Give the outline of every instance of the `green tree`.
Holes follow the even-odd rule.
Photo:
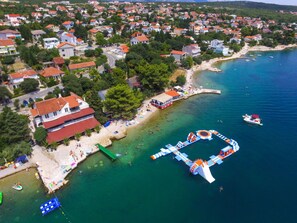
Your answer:
[[[15,59],[11,56],[5,56],[4,58],[3,56],[2,63],[6,65],[10,65],[14,63],[15,61]]]
[[[28,117],[24,115],[20,115],[15,112],[13,112],[10,108],[6,107],[5,106],[2,113],[0,113],[0,145],[9,145],[15,143],[17,143],[23,141],[27,141],[27,143],[30,139],[30,131],[28,126],[29,122],[29,121]]]
[[[110,74],[112,81],[112,85],[125,84],[126,82],[126,73],[120,68],[114,68],[112,71],[111,76]]]
[[[29,93],[37,90],[39,85],[39,82],[35,79],[30,78],[26,78],[20,85],[20,87],[25,93]]]
[[[20,106],[19,101],[20,103],[19,99],[15,99],[14,102],[15,109],[18,110],[20,109]]]
[[[24,24],[25,25],[20,25],[19,30],[22,36],[22,39],[23,37],[26,41],[30,41],[32,40],[32,36],[30,27],[29,26]]]
[[[62,81],[64,87],[67,94],[70,94],[68,93],[72,92],[78,95],[82,96],[83,94],[83,90],[79,80],[75,75],[71,74],[69,75],[67,75],[63,76]]]
[[[132,91],[134,90],[130,89],[128,85],[118,85],[109,89],[106,95],[106,99],[104,102],[104,106],[106,107],[107,111],[112,112],[113,117],[116,118],[121,118],[129,120],[133,118],[137,112],[137,108],[140,107],[143,98],[141,93],[137,91]]]
[[[193,65],[194,64],[193,59],[193,58],[189,56],[187,57],[186,58],[181,60],[181,63],[182,67],[187,68],[185,69],[190,69]]]
[[[108,41],[105,39],[103,34],[99,32],[96,34],[96,43],[100,46],[104,46],[108,44]]]
[[[88,38],[88,32],[86,28],[87,27],[85,27],[81,25],[75,25],[74,28],[75,31],[74,34],[77,38],[81,38],[82,39],[86,42]]]
[[[185,75],[179,75],[178,77],[177,75],[176,82],[177,87],[178,86],[182,86],[186,83],[186,79]]]
[[[8,89],[4,86],[0,86],[0,102],[1,104],[4,103],[8,102],[12,97],[12,95]]]
[[[168,67],[166,64],[160,63],[162,64],[151,64],[153,65],[147,64],[143,66],[138,66],[137,69],[139,76],[140,81],[143,87],[148,90],[154,92],[159,92],[163,90],[167,86],[169,81],[169,76]]]
[[[46,128],[45,130],[43,127],[38,127],[34,133],[34,138],[37,144],[40,145],[44,145],[46,140],[47,134]]]
[[[86,101],[89,105],[90,107],[94,109],[95,113],[95,118],[101,123],[105,123],[107,120],[103,112],[103,104],[99,96],[97,91],[93,90],[90,90],[85,93],[84,97]]]

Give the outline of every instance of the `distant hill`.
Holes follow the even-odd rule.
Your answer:
[[[258,9],[271,10],[275,10],[280,11],[278,10],[289,11],[297,11],[297,6],[280,5],[276,4],[263,3],[259,2],[241,1],[218,1],[214,2],[214,0],[210,0],[206,5],[221,7],[226,7],[242,9],[243,8]]]

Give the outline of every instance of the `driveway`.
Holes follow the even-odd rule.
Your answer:
[[[40,89],[40,90],[23,95],[16,98],[14,98],[10,101],[13,101],[6,106],[10,107],[14,107],[13,102],[17,99],[19,99],[20,104],[22,104],[24,100],[29,101],[29,98],[35,99],[36,98],[44,98],[48,93],[53,91],[56,87],[59,87],[60,89],[64,89],[63,88],[62,84],[59,84],[52,87],[44,89]],[[1,109],[4,106],[0,106]]]

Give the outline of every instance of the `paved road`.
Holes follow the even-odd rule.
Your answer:
[[[12,102],[7,105],[9,107],[14,107],[13,102],[17,99],[19,99],[20,104],[22,104],[24,100],[28,101],[30,97],[31,98],[33,99],[37,98],[41,98],[45,97],[48,93],[53,91],[56,87],[59,87],[60,89],[64,89],[63,88],[62,84],[58,84],[58,85],[48,88],[39,90],[39,91],[34,92],[24,95],[12,99]],[[0,106],[0,111],[1,109],[4,106]]]

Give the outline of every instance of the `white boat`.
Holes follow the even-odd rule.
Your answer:
[[[263,125],[262,121],[259,116],[260,115],[254,114],[250,115],[246,114],[242,116],[244,121],[251,124],[254,124],[262,126]]]
[[[12,188],[18,191],[20,191],[24,188],[19,184],[14,184],[16,185],[12,186]]]

